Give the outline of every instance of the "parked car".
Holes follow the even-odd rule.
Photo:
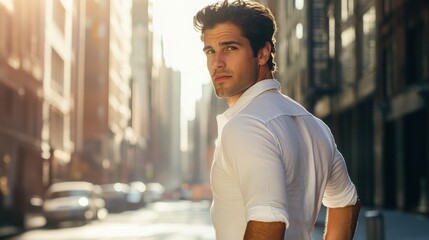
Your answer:
[[[129,190],[127,198],[128,208],[134,210],[143,207],[146,203],[144,194],[146,190],[146,186],[143,182],[139,181],[134,181],[129,184]]]
[[[121,212],[126,210],[127,208],[127,198],[129,191],[129,185],[124,183],[110,183],[112,184],[108,184],[100,185],[102,190],[101,196],[105,202],[106,209],[110,212]]]
[[[165,191],[165,187],[162,184],[158,183],[149,183],[147,184],[146,185],[145,198],[146,202],[155,202],[161,200],[163,196]]]
[[[88,222],[100,218],[105,212],[105,202],[100,196],[101,189],[97,186],[89,182],[81,181],[72,181],[68,182],[60,182],[52,184],[47,190],[44,197],[43,206],[43,213],[46,219],[46,224],[49,226],[54,226],[63,221],[81,221]]]

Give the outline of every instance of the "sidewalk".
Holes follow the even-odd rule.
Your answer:
[[[377,210],[382,213],[384,222],[384,240],[425,240],[429,239],[429,218],[416,214],[394,210],[382,210],[362,207],[360,211],[358,223],[354,239],[357,240],[367,240],[367,220],[364,214],[368,211]],[[320,213],[312,236],[314,240],[322,239],[325,220],[326,213],[326,209],[322,208]]]
[[[378,210],[382,213],[384,221],[384,240],[425,240],[429,239],[429,218],[420,215],[404,212],[393,210]],[[376,210],[371,208],[362,207],[359,216],[359,220],[354,239],[357,240],[367,240],[367,220],[364,214],[368,211]],[[325,223],[326,209],[322,208],[312,235],[313,240],[321,240],[323,236],[324,224]],[[32,229],[42,227],[45,222],[44,218],[41,216],[35,215],[33,216],[28,216],[26,223],[26,229]],[[0,239],[7,239],[7,236],[18,234],[20,229],[12,227],[4,227],[0,226]]]

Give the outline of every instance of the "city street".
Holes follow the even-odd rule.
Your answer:
[[[30,231],[10,239],[14,240],[105,240],[134,240],[138,239],[157,240],[180,240],[184,239],[189,240],[214,240],[215,238],[209,214],[210,201],[195,202],[187,201],[179,201],[177,202],[159,202],[151,204],[146,207],[139,210],[126,212],[115,214],[109,214],[105,219],[81,226],[77,225],[65,224],[61,225],[58,229],[41,228]]]
[[[264,129],[276,146],[275,152],[285,163],[288,181],[312,180],[312,174],[295,172],[289,174],[289,163],[296,162],[295,153],[302,154],[300,150],[285,151],[288,141],[301,144],[287,129],[300,126],[275,127],[281,109],[290,109],[288,103],[279,108],[251,94],[255,91],[268,92],[263,86],[273,86],[272,91],[296,102],[324,126],[332,146],[334,142],[345,161],[344,168],[356,189],[362,204],[353,240],[429,240],[429,0],[266,0],[256,1],[267,7],[263,19],[275,20],[266,33],[240,13],[241,23],[231,21],[235,36],[246,42],[246,48],[224,45],[202,50],[211,44],[211,38],[200,38],[213,27],[221,31],[225,25],[205,22],[205,7],[223,0],[178,1],[174,0],[0,0],[0,240],[215,240],[216,236],[210,216],[212,168],[220,145],[231,139],[220,135],[223,124],[218,124],[218,117],[257,119],[258,129]],[[271,50],[259,67],[269,67],[258,76],[258,86],[245,86],[237,76],[250,76],[254,65],[246,65],[253,60],[241,50],[257,53],[269,46],[256,44],[259,40],[269,42]],[[323,239],[327,209],[322,207],[311,231],[311,239]],[[212,8],[220,13],[231,6],[247,12],[245,5],[229,0]],[[226,71],[220,76],[224,92],[220,94],[212,74],[218,68]],[[313,131],[309,131],[310,148],[321,152],[326,146],[315,140]],[[268,172],[262,166],[246,175],[264,177]],[[265,147],[258,147],[253,155],[265,161]],[[243,124],[240,133],[253,133],[252,124]],[[247,26],[262,32],[241,36]],[[288,197],[288,211],[309,211],[292,205]],[[246,90],[235,94],[229,88],[235,84]],[[313,224],[316,212],[311,216],[303,216],[302,220]],[[323,165],[310,163],[312,173]],[[318,197],[326,189],[318,189],[312,197]],[[246,152],[247,143],[236,141]],[[56,222],[78,218],[81,222]],[[218,64],[210,64],[214,55]],[[236,134],[244,139],[248,135]]]
[[[169,201],[150,204],[146,207],[135,211],[128,211],[121,213],[109,214],[105,219],[93,222],[86,225],[66,223],[55,229],[47,228],[42,226],[9,239],[10,240],[215,240],[214,232],[210,218],[209,210],[210,206],[210,201],[202,201],[198,202],[188,201]],[[388,211],[383,211],[385,228],[384,233],[385,239],[394,240],[412,239],[413,240],[428,239],[429,219],[414,214],[410,214],[398,211]],[[354,239],[361,240],[367,239],[367,231],[366,227],[367,221],[365,214],[370,209],[363,207],[359,216],[359,222]],[[322,208],[320,215],[317,221],[312,235],[312,239],[322,239],[326,209]],[[40,222],[40,218],[35,220]]]

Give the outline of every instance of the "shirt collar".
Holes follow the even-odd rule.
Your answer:
[[[253,99],[257,96],[266,91],[276,89],[280,92],[280,84],[277,80],[271,79],[266,79],[256,83],[244,92],[240,97],[235,104],[225,111],[224,113],[217,116],[218,130],[218,136],[221,136],[223,128],[228,121],[239,112]]]
[[[228,120],[240,111],[253,99],[257,96],[266,91],[276,89],[280,92],[280,84],[277,80],[271,79],[266,79],[256,83],[253,85],[242,94],[235,104],[228,109],[222,114],[225,119]]]

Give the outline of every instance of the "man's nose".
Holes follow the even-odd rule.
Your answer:
[[[225,67],[225,63],[223,54],[221,52],[217,52],[216,54],[215,52],[212,63],[212,68],[217,69],[217,68],[221,68]]]

